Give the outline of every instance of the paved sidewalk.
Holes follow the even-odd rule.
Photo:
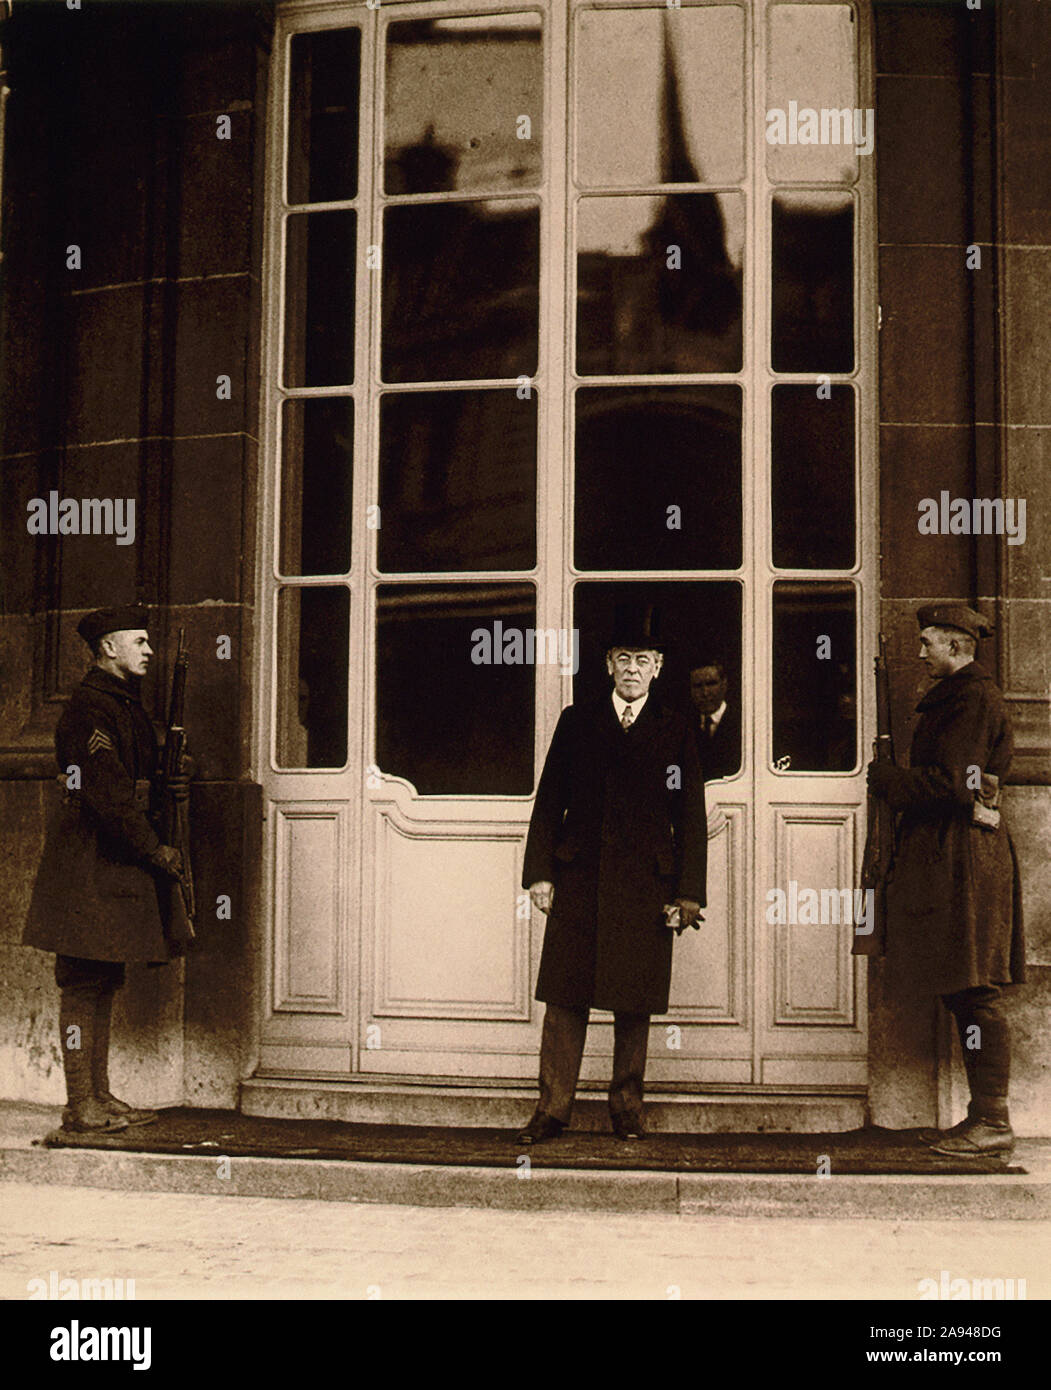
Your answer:
[[[12,1183],[0,1183],[0,1298],[25,1299],[30,1279],[134,1278],[136,1298],[538,1299],[918,1299],[920,1280],[942,1278],[1025,1279],[1028,1301],[1051,1296],[1051,1230],[1046,1222],[991,1221],[829,1221],[588,1212],[525,1212],[351,1204],[283,1198],[241,1198],[163,1193],[134,1193]]]

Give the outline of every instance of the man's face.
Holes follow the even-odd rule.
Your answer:
[[[663,665],[663,655],[651,649],[636,649],[614,648],[607,655],[607,670],[613,676],[615,692],[625,701],[630,703],[644,696]]]
[[[727,690],[727,681],[716,666],[704,666],[691,671],[690,690],[691,700],[700,714],[711,714],[725,701]]]
[[[956,654],[952,649],[953,639],[951,634],[934,627],[928,627],[921,630],[919,656],[932,679],[938,679],[951,674],[956,668]]]
[[[147,630],[126,629],[106,634],[102,640],[102,651],[115,665],[121,677],[145,675],[153,652],[149,644]]]

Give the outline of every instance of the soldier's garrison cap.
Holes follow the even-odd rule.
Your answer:
[[[928,627],[952,628],[963,631],[977,640],[992,634],[993,628],[982,615],[965,605],[941,603],[922,606],[917,612],[917,620],[921,630]]]
[[[77,631],[89,645],[110,633],[117,631],[146,629],[148,625],[148,615],[145,607],[138,605],[125,605],[127,606],[96,610],[86,615],[78,622]]]

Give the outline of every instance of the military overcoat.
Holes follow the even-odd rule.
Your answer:
[[[59,772],[65,775],[72,766],[79,769],[80,789],[60,796],[50,808],[44,850],[33,891],[23,942],[43,950],[102,961],[161,962],[169,959],[158,898],[158,886],[167,883],[148,862],[161,843],[150,817],[149,787],[157,765],[157,742],[151,721],[142,707],[137,680],[125,680],[93,667],[73,693],[56,729],[55,742]]]
[[[899,770],[886,799],[899,813],[895,859],[887,890],[887,964],[927,983],[933,993],[946,994],[981,985],[1019,983],[1026,975],[1021,891],[1013,845],[1003,815],[996,831],[973,824],[975,768],[998,777],[1002,786],[1012,761],[1013,736],[1003,694],[984,667],[973,661],[935,684],[918,704],[919,719],[911,743],[909,769]]]
[[[662,706],[652,692],[630,729],[622,729],[610,697],[563,710],[549,750],[535,800],[524,859],[523,886],[546,880],[554,884],[553,910],[548,917],[536,991],[538,1000],[561,1005],[650,1014],[667,1011],[674,934],[664,922],[662,907],[679,896],[706,903],[707,827],[703,778],[693,732],[683,715]]]

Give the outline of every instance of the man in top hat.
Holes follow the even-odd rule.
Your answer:
[[[707,828],[703,779],[693,733],[684,716],[661,705],[654,690],[663,662],[662,647],[650,624],[620,621],[605,656],[613,689],[596,702],[566,707],[558,722],[539,783],[526,846],[523,880],[537,909],[548,914],[535,998],[546,1003],[540,1058],[540,1102],[518,1141],[531,1144],[559,1136],[570,1118],[591,1007],[614,1013],[614,1058],[608,1099],[614,1131],[623,1140],[643,1134],[642,1100],[650,1015],[667,1011],[671,969],[672,930],[697,924],[706,899]]]
[[[49,825],[23,938],[25,944],[56,953],[55,978],[60,990],[60,1043],[67,1088],[64,1128],[80,1132],[114,1131],[156,1119],[156,1112],[134,1109],[111,1094],[108,1076],[110,1020],[115,991],[124,983],[125,962],[166,962],[171,954],[165,940],[157,887],[180,875],[179,851],[161,843],[150,817],[151,779],[157,770],[158,752],[153,726],[141,704],[140,687],[151,657],[145,609],[132,606],[95,611],[82,619],[77,629],[91,650],[94,664],[74,691],[56,727],[55,744],[60,779],[66,788],[63,804]]]
[[[868,788],[900,814],[895,862],[887,887],[887,950],[890,981],[903,965],[911,977],[923,979],[956,1019],[971,1097],[966,1119],[946,1131],[925,1131],[920,1136],[938,1152],[962,1157],[1009,1153],[1014,1145],[1007,1107],[1010,1060],[1008,1026],[1000,1005],[1002,987],[1025,979],[1021,894],[1012,844],[999,808],[1000,794],[1012,760],[1013,738],[1003,694],[975,657],[977,642],[992,631],[981,615],[965,605],[941,602],[918,609],[920,658],[935,683],[917,705],[920,717],[912,739],[908,769],[873,762],[868,768]]]

